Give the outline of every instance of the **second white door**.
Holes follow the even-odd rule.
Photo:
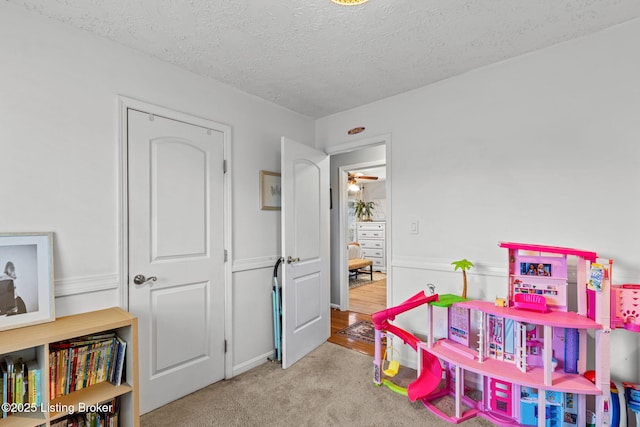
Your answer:
[[[221,131],[130,109],[128,113],[129,309],[139,320],[140,412],[144,413],[224,378],[225,345],[224,336],[224,321],[225,317],[223,181],[224,135]]]

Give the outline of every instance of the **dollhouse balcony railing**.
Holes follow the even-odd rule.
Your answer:
[[[522,322],[559,327],[581,329],[602,329],[602,325],[590,319],[586,316],[580,315],[574,312],[567,312],[552,310],[544,312],[525,310],[520,310],[513,307],[497,307],[493,301],[466,300],[468,301],[454,303],[456,307],[468,308],[474,310],[478,310],[486,313],[516,320]]]
[[[468,349],[462,349],[464,346],[446,339],[442,339],[433,344],[433,348],[427,348],[426,344],[420,343],[419,347],[429,352],[444,361],[460,367],[467,371],[498,379],[515,384],[548,390],[593,395],[599,395],[603,392],[582,375],[567,373],[557,370],[551,373],[551,385],[545,385],[544,377],[545,371],[543,367],[529,366],[525,372],[521,372],[514,363],[487,358],[481,362],[474,358],[469,357]]]

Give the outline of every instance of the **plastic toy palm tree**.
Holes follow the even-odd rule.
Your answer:
[[[461,297],[465,300],[467,298],[466,293],[467,295],[467,278],[466,271],[473,267],[473,263],[465,259],[453,262],[450,264],[454,265],[454,271],[458,270],[458,269],[462,270],[463,276],[463,289]]]

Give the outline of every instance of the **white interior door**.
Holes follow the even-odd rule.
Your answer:
[[[129,308],[139,319],[140,412],[144,413],[224,378],[224,251],[223,178],[224,136],[223,132],[129,109],[128,118]]]
[[[282,252],[284,259],[282,275],[282,359],[283,368],[287,368],[324,342],[330,336],[330,327],[329,214],[329,159],[326,154],[299,143],[283,137],[281,149],[282,201]]]

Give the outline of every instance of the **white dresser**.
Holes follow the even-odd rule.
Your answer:
[[[356,237],[362,248],[362,257],[373,261],[373,269],[376,271],[386,272],[386,243],[385,222],[356,222]]]

